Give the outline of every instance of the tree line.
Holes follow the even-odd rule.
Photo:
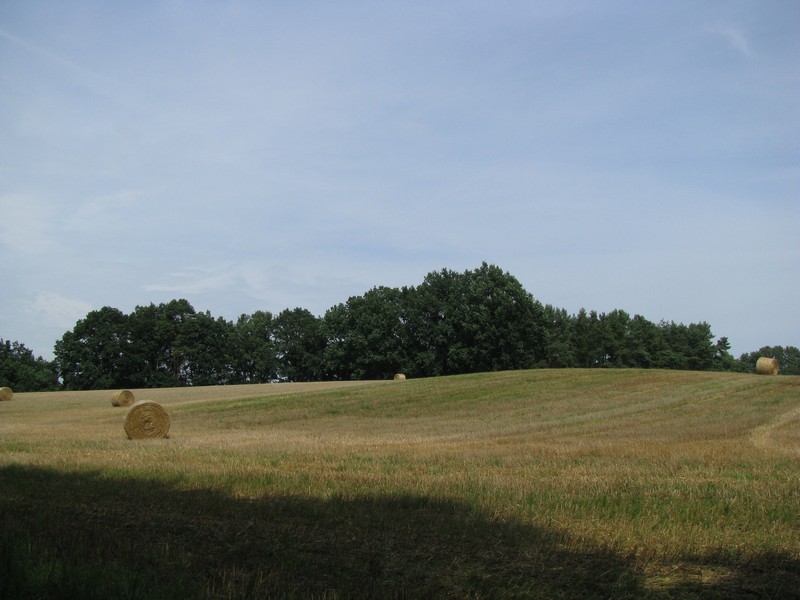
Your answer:
[[[0,383],[19,391],[57,389],[79,390],[328,380],[385,379],[400,371],[413,378],[528,368],[654,368],[751,372],[759,355],[775,356],[781,363],[783,373],[800,373],[800,352],[797,348],[767,347],[735,359],[725,336],[715,340],[709,324],[703,322],[686,325],[663,321],[656,323],[618,309],[605,314],[582,309],[576,314],[536,301],[511,274],[484,262],[479,268],[461,273],[446,269],[429,273],[418,286],[398,288],[377,287],[333,307],[319,318],[304,308],[286,309],[275,315],[265,310],[241,315],[235,322],[196,311],[186,299],[136,307],[129,315],[111,306],[91,311],[55,343],[54,361],[43,361],[17,342],[0,342]]]

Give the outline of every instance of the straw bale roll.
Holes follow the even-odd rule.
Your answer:
[[[404,381],[407,379],[406,378],[405,374],[399,373],[397,374],[395,374],[393,378],[396,381]]]
[[[775,358],[761,357],[757,359],[756,368],[756,373],[763,375],[777,375],[779,371],[779,361]]]
[[[125,420],[124,427],[127,434],[130,439],[160,438],[167,438],[170,427],[170,419],[164,408],[156,402],[148,400],[143,400],[135,403],[131,406],[126,415]]]
[[[130,406],[134,403],[135,399],[134,394],[128,390],[122,390],[115,393],[112,399],[112,405],[116,407],[125,407]]]
[[[8,401],[12,400],[13,396],[13,390],[9,387],[0,387],[0,401]]]

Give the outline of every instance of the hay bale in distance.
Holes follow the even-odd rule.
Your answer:
[[[393,378],[394,381],[404,381],[406,380],[406,376],[404,374],[400,373],[396,374],[395,374]]]
[[[115,393],[112,399],[112,405],[116,407],[125,407],[130,406],[135,402],[134,394],[128,390],[122,390]]]
[[[12,400],[13,396],[13,390],[9,387],[0,387],[0,401],[8,401]]]
[[[167,437],[170,427],[170,419],[164,408],[156,402],[148,400],[142,400],[133,404],[128,411],[125,418],[124,428],[127,434],[129,439],[163,438]]]
[[[756,373],[762,375],[777,375],[779,371],[779,361],[775,358],[759,357],[756,364]]]

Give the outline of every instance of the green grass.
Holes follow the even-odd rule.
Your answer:
[[[122,430],[123,410],[110,407],[110,398],[93,392],[71,397],[67,407],[57,395],[18,396],[0,406],[0,598],[373,598],[800,598],[800,378],[660,371],[540,370],[367,384],[348,388],[271,386],[230,398],[219,388],[146,392],[165,406],[173,422],[169,439],[129,441]]]

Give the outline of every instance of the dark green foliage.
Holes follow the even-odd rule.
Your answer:
[[[558,309],[548,304],[544,308],[545,359],[539,362],[536,366],[551,368],[567,368],[576,367],[574,339],[574,330],[572,326],[572,318],[565,309]]]
[[[603,333],[600,317],[595,311],[586,312],[582,307],[574,319],[574,352],[577,368],[588,368],[602,366],[607,362],[605,353],[606,337]]]
[[[715,353],[713,363],[713,369],[720,371],[732,371],[736,370],[736,361],[730,353],[731,346],[728,340],[728,338],[723,336],[715,343]]]
[[[430,376],[530,368],[545,357],[546,335],[546,317],[544,308],[526,292],[516,278],[494,266],[484,263],[477,269],[460,274],[447,270],[430,273],[412,295],[408,316],[415,361],[409,370],[414,376]]]
[[[0,387],[8,387],[16,392],[49,391],[58,388],[58,383],[55,365],[51,362],[45,360],[40,357],[35,358],[33,352],[17,341],[4,340],[0,337]]]
[[[214,319],[209,312],[191,314],[178,330],[172,349],[180,359],[180,369],[179,376],[182,383],[190,385],[217,385],[230,383],[233,378],[233,370],[231,366],[232,334],[232,325],[221,318]]]
[[[659,327],[661,331],[664,343],[656,365],[663,368],[697,370],[707,370],[711,368],[717,350],[712,342],[712,335],[710,327],[707,323],[691,324],[687,326],[682,324],[668,323],[662,321]]]
[[[87,314],[86,318],[79,320],[72,332],[68,332],[55,344],[55,359],[65,389],[107,389],[129,386],[128,372],[124,367],[126,363],[125,356],[129,343],[127,319],[120,310],[110,307],[104,307]]]
[[[128,317],[129,330],[132,341],[128,361],[132,373],[135,373],[135,383],[130,387],[163,387],[180,385],[180,359],[176,356],[173,347],[178,327],[195,311],[186,300],[174,300],[166,304],[139,306]]]
[[[233,370],[232,383],[267,383],[277,378],[278,360],[273,337],[274,322],[272,313],[264,311],[257,311],[252,315],[242,314],[233,328],[232,339],[231,366]]]
[[[327,342],[325,353],[325,367],[330,379],[383,379],[391,377],[395,373],[408,370],[410,359],[408,321],[407,290],[379,287],[369,291],[362,296],[352,297],[344,304],[340,304],[330,309],[323,318]]]
[[[660,331],[657,326],[640,315],[635,315],[628,324],[624,359],[627,366],[638,368],[650,368],[656,365],[656,358],[660,352],[664,342]]]
[[[163,304],[139,307],[129,316],[110,306],[90,312],[85,319],[79,321],[71,332],[67,332],[55,345],[56,363],[65,389],[102,389],[177,386],[209,381],[208,372],[214,372],[215,367],[203,348],[196,347],[199,343],[214,344],[213,334],[220,334],[209,327],[210,315],[197,315],[189,302],[182,299]]]
[[[742,372],[754,372],[756,363],[759,357],[777,358],[780,366],[780,374],[787,375],[800,375],[800,349],[793,346],[765,346],[754,352],[743,354],[740,357],[736,365],[736,370]]]
[[[276,315],[263,311],[241,316],[235,324],[197,311],[184,299],[138,307],[128,316],[109,306],[90,313],[55,345],[55,365],[66,389],[132,388],[241,383],[367,379],[385,379],[400,371],[411,378],[541,367],[558,368],[655,368],[689,370],[753,371],[757,356],[775,356],[780,361],[782,374],[800,374],[800,351],[793,347],[767,347],[736,360],[730,354],[730,344],[725,336],[715,341],[708,322],[688,324],[662,321],[657,324],[619,309],[604,314],[581,308],[576,315],[535,300],[512,275],[484,262],[479,268],[460,273],[446,269],[429,273],[419,286],[402,288],[376,287],[329,309],[321,319],[303,308],[287,309]],[[11,363],[28,367],[4,367],[3,376],[9,379],[33,365],[38,378],[20,389],[43,389],[52,384],[47,363],[34,361],[19,350]],[[3,357],[15,352],[9,345]]]
[[[326,341],[321,320],[305,309],[296,308],[292,310],[287,309],[278,314],[273,323],[273,332],[279,367],[278,372],[279,378],[290,381],[319,381],[323,379],[323,357]]]
[[[233,325],[221,319],[215,319],[208,313],[197,313],[187,300],[182,299],[163,304],[136,308],[132,314],[126,315],[116,309],[108,307],[90,313],[56,343],[55,354],[59,372],[67,389],[93,389],[134,388],[222,384],[234,379],[231,363]]]
[[[167,377],[172,381],[172,385],[184,385],[191,382],[184,353],[185,347],[180,344],[180,336],[186,326],[195,315],[195,310],[187,300],[181,299],[157,306],[152,314],[153,320],[150,326],[153,331],[159,354],[156,364],[156,373],[159,380]]]
[[[462,273],[446,270],[430,273],[419,287],[398,289],[379,287],[330,309],[324,318],[328,340],[325,357],[329,376],[338,379],[384,379],[400,371],[414,377],[529,368],[545,357],[545,310],[522,287],[514,277],[498,268],[484,263],[480,268]]]

